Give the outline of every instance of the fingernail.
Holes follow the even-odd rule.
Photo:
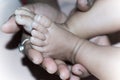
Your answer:
[[[30,42],[34,42],[35,38],[33,37],[31,37],[30,40]]]
[[[19,15],[17,15],[16,14],[17,18],[21,19],[22,17]]]
[[[54,68],[50,69],[52,68],[46,68],[47,72],[51,74],[54,74],[54,71],[52,69]]]
[[[24,22],[20,19],[22,19],[20,15],[16,15],[15,18],[15,19],[17,23],[21,23]]]
[[[39,58],[36,58],[32,59],[32,62],[35,64],[40,64]]]
[[[60,74],[60,79],[64,80],[64,75]]]
[[[83,75],[83,73],[79,68],[78,73],[79,75]]]

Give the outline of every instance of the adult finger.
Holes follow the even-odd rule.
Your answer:
[[[35,64],[39,64],[38,65],[42,63],[43,59],[42,54],[36,50],[32,49],[32,48],[29,41],[25,43],[25,48],[23,53]]]
[[[32,28],[32,24],[33,20],[31,17],[24,15],[16,15],[15,17],[17,24],[25,26],[24,27],[24,28],[27,32],[31,32]]]
[[[62,80],[66,80],[69,79],[70,75],[70,72],[68,67],[65,63],[64,61],[56,59],[55,61],[58,67],[58,68],[57,72],[60,77]]]
[[[15,33],[19,31],[20,30],[15,21],[15,19],[14,15],[10,17],[8,21],[4,24],[2,26],[2,31],[6,33]]]
[[[48,57],[47,57],[43,59],[42,65],[43,67],[48,73],[53,74],[57,71],[57,66],[55,62],[52,58]]]
[[[83,78],[84,77],[86,77],[90,75],[88,71],[87,72],[87,68],[86,70],[82,65],[78,64],[76,64],[72,66],[72,72],[76,75]]]

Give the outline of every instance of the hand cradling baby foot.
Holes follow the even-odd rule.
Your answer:
[[[27,11],[27,9],[18,9],[20,10],[16,10],[16,22],[20,25],[22,25],[26,26],[27,30],[28,29],[27,31],[31,32],[31,36],[32,34],[31,41],[32,45],[33,43],[32,47],[40,52],[45,57],[54,56],[51,54],[56,53],[64,53],[64,51],[67,51],[67,55],[66,53],[67,56],[69,52],[70,54],[72,51],[72,49],[70,49],[71,47],[72,46],[76,43],[75,42],[74,40],[76,40],[70,36],[72,35],[74,35],[70,33],[71,34],[69,37],[68,33],[69,34],[69,32],[63,29],[62,30],[62,25],[58,25],[59,27],[47,18],[48,17],[37,15],[35,17],[31,17],[35,14],[33,13],[30,14],[30,11]],[[65,38],[62,38],[61,40],[60,36],[65,36]],[[65,57],[63,56],[60,57],[65,60]],[[60,39],[55,40],[54,37],[58,38]],[[71,42],[67,43],[65,42],[66,40]],[[65,43],[66,45],[66,50],[64,47]],[[70,44],[68,43],[74,43],[72,45]],[[32,27],[34,29],[31,31]],[[84,72],[84,69],[81,71]],[[27,28],[27,27],[31,27],[31,28]],[[60,48],[63,50],[58,49]],[[82,67],[78,68],[81,69],[81,68]],[[70,59],[68,56],[67,57]],[[66,79],[68,78],[67,76]],[[74,42],[72,42],[73,40]],[[58,44],[59,42],[59,46]],[[55,55],[54,57],[56,57]],[[64,44],[61,44],[62,43]],[[56,47],[57,46],[59,47]]]
[[[66,46],[68,48],[67,46],[73,46],[70,44],[68,45],[68,43],[64,43],[65,42],[70,40],[71,41],[70,43],[72,43],[72,39],[73,39],[75,39],[71,37],[70,39],[67,38],[73,35],[74,37],[74,35],[63,29],[65,28],[61,27],[62,25],[55,24],[46,17],[44,16],[37,15],[33,18],[27,19],[28,18],[30,17],[28,15],[26,19],[25,17],[27,16],[25,15],[24,17],[24,14],[22,15],[23,17],[18,17],[18,15],[15,17],[18,18],[16,21],[17,23],[22,25],[26,25],[25,22],[28,24],[27,25],[33,24],[30,26],[34,28],[34,30],[32,30],[32,36],[33,36],[31,39],[32,44],[33,42],[33,48],[34,48],[39,51],[45,56],[52,56],[52,58],[55,52],[56,54],[56,49],[58,54],[60,53],[64,53],[64,51],[59,51],[59,48],[55,47],[56,46],[60,46],[59,45],[58,43],[62,43],[63,42],[63,44],[60,44],[60,45],[61,50],[64,46],[62,45],[66,44]],[[25,21],[24,20],[22,24],[21,21],[21,20],[18,19],[22,19],[27,20]],[[53,41],[55,40],[54,37],[58,38],[57,41]],[[65,60],[64,56],[62,57],[63,56],[59,57]],[[61,37],[62,36],[65,38],[61,39]],[[45,43],[50,43],[50,45],[48,44]],[[66,49],[66,51],[69,50],[69,49]],[[29,21],[29,23],[27,22],[26,21]],[[32,40],[32,39],[33,38],[35,39]],[[54,44],[55,46],[52,46]],[[52,52],[53,54],[53,55],[51,54]],[[55,56],[54,56],[55,58],[57,57]],[[59,27],[56,26],[58,25]],[[69,58],[68,55],[67,57]],[[19,15],[21,15],[20,13]],[[49,40],[50,38],[50,42]],[[74,44],[74,40],[73,41]],[[46,51],[45,49],[46,47]]]
[[[30,14],[26,12],[29,11],[27,12],[32,12],[29,10],[33,10],[32,11],[34,10],[32,9],[34,5],[35,11],[34,12],[47,15],[47,12],[45,11],[49,11],[52,15],[49,15],[50,18],[52,18],[53,22],[55,18],[56,19],[58,20],[57,21],[55,20],[58,24],[58,21],[60,23],[64,22],[66,18],[63,14],[62,15],[60,11],[59,13],[60,17],[59,15],[58,18],[55,17],[58,17],[54,15],[55,16],[51,16],[53,15],[52,13],[56,14],[57,11],[53,9],[53,8],[46,5],[44,5],[37,3],[39,4],[34,4],[26,6],[26,9],[25,7],[21,8],[26,11],[20,11],[20,9],[16,11],[16,13],[17,17],[15,18],[14,17],[13,15],[5,24],[5,25],[2,26],[2,31],[8,33],[14,33],[18,31],[19,29],[18,24],[17,26],[15,20],[17,18],[21,18],[24,17],[26,21],[29,15],[30,16],[32,17],[34,14],[35,13]],[[32,28],[31,27],[30,25],[32,21],[31,17],[29,20],[28,18],[29,23],[27,23],[27,25],[28,27],[25,27],[26,30],[30,32]],[[20,24],[23,25],[27,26],[26,25],[25,25],[26,24]],[[81,68],[82,67],[78,67],[80,70]],[[18,15],[22,15],[22,17],[20,16]],[[76,73],[76,74],[80,76],[80,75]],[[75,80],[78,80],[76,79],[72,78]],[[58,63],[57,63],[57,64],[61,65]],[[22,19],[20,22],[21,23]],[[62,20],[61,18],[62,16]],[[77,70],[77,66],[76,68]],[[48,7],[50,8],[47,8]],[[28,8],[30,9],[27,9]],[[24,15],[26,16],[23,16]]]
[[[32,26],[34,30],[33,29],[31,33],[32,35],[32,36],[30,40],[33,45],[31,46],[35,49],[41,52],[41,54],[42,52],[44,57],[48,57],[51,56],[51,57],[60,59],[65,60],[70,60],[71,62],[71,56],[69,54],[73,53],[74,48],[76,45],[79,39],[71,33],[64,29],[63,26],[65,25],[59,25],[52,22],[51,20],[44,16],[40,15],[36,15],[34,19],[33,24]]]

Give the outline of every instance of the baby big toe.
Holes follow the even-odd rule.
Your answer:
[[[51,26],[52,22],[52,21],[45,16],[40,15],[36,15],[34,18],[34,20],[42,25],[47,28]]]
[[[32,28],[31,25],[33,21],[31,17],[18,15],[14,17],[16,18],[15,19],[17,24],[25,26],[24,29],[29,32],[33,29]]]
[[[44,34],[35,30],[32,30],[31,35],[34,37],[44,41],[46,38]]]
[[[38,46],[38,47],[42,47],[46,45],[47,44],[43,41],[37,38],[33,37],[31,37],[30,40],[32,44]]]
[[[27,8],[21,7],[23,8],[18,8],[20,9],[15,10],[15,15],[23,15],[28,16],[32,18],[34,18],[35,14]]]

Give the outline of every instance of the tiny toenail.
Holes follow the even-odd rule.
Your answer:
[[[64,80],[64,75],[62,74],[60,74],[60,78],[63,80]]]
[[[34,35],[38,34],[37,33],[37,31],[36,30],[32,30],[31,34]]]
[[[19,15],[15,16],[19,19],[21,19],[23,18]]]
[[[37,22],[33,22],[32,25],[33,28],[37,28],[35,27],[39,26]]]
[[[32,37],[30,39],[31,42],[35,41],[35,39],[36,38]]]
[[[39,22],[41,20],[42,16],[40,15],[36,15],[34,18],[34,20]]]

